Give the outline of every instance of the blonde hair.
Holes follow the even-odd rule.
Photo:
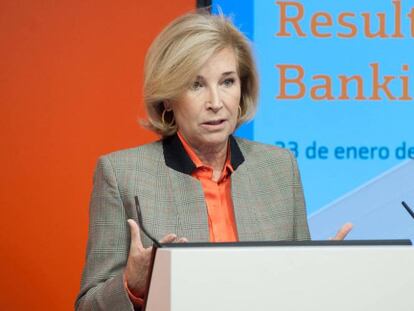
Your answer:
[[[241,99],[240,104],[241,112],[237,123],[238,127],[244,122],[252,118],[256,110],[258,91],[258,78],[254,61],[248,39],[223,15],[211,15],[205,12],[197,12],[184,15],[171,22],[157,37],[148,50],[145,61],[144,76],[144,100],[147,111],[148,119],[143,125],[164,137],[175,134],[177,130],[172,111],[165,112],[164,102],[178,97],[191,83],[201,68],[211,56],[223,49],[230,47],[235,52],[238,73],[241,81]]]

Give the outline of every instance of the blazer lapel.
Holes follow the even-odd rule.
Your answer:
[[[256,198],[255,191],[255,181],[249,173],[248,167],[245,162],[244,164],[239,166],[237,170],[232,173],[232,194],[235,218],[237,224],[238,236],[240,241],[259,241],[264,240],[261,230],[256,212],[257,203],[255,199]]]
[[[208,217],[204,194],[200,182],[190,175],[196,167],[186,152],[182,144],[177,135],[174,135],[163,140],[163,150],[165,163],[168,168],[169,182],[171,188],[175,203],[177,219],[177,234],[186,238],[191,242],[206,242],[209,240]]]
[[[172,169],[169,169],[169,174],[173,197],[174,197],[177,220],[177,228],[176,232],[179,237],[186,237],[191,242],[208,242],[209,240],[208,215],[207,214],[205,200],[201,185],[199,181],[191,176],[176,171]]]

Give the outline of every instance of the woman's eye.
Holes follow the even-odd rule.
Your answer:
[[[201,88],[202,86],[201,82],[200,81],[196,81],[192,83],[191,88],[193,90],[197,90]]]
[[[231,78],[227,79],[223,81],[224,86],[229,87],[233,85],[235,81],[234,78]]]

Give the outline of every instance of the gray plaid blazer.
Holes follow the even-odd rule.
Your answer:
[[[100,157],[96,168],[90,206],[90,220],[86,262],[83,273],[80,292],[76,301],[76,310],[134,310],[123,285],[123,270],[126,264],[130,241],[129,227],[126,221],[129,217],[138,220],[133,196],[138,196],[145,226],[157,240],[171,232],[194,242],[206,242],[209,238],[209,233],[205,200],[200,182],[190,175],[195,167],[176,135],[167,139],[135,148],[116,152]],[[234,171],[231,176],[231,184],[234,212],[240,241],[291,240],[305,240],[310,238],[307,222],[302,187],[295,159],[291,153],[284,149],[240,139],[230,136],[231,161]],[[152,243],[141,233],[143,245],[148,246]]]

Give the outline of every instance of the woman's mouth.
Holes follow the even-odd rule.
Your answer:
[[[224,126],[226,120],[224,119],[219,119],[215,120],[210,120],[202,123],[202,126],[207,129],[210,130],[221,130]]]
[[[221,119],[217,120],[213,120],[202,123],[204,124],[211,125],[215,126],[213,125],[219,125],[225,121],[224,119]]]

